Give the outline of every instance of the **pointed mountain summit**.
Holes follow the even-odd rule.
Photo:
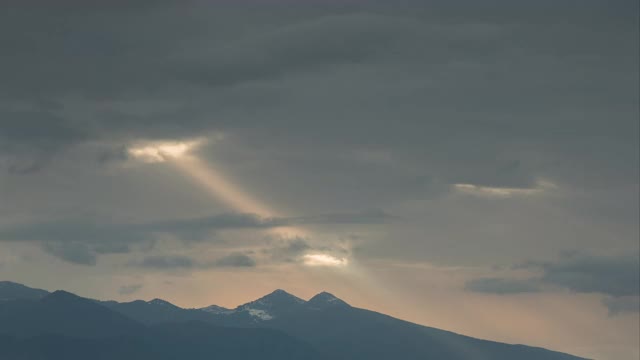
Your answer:
[[[291,306],[296,306],[306,303],[303,299],[297,297],[281,289],[277,289],[271,293],[256,300],[242,305],[237,308],[240,309],[248,307],[262,309],[264,310],[269,309],[276,309],[285,308]]]
[[[310,299],[307,303],[308,306],[312,308],[322,309],[330,307],[350,307],[350,305],[332,294],[327,292],[321,292]]]
[[[47,351],[60,351],[46,359],[94,359],[112,349],[121,351],[102,358],[130,360],[190,358],[201,359],[216,357],[228,359],[363,359],[374,360],[391,359],[404,360],[427,359],[465,360],[478,359],[505,360],[585,360],[580,358],[539,348],[506,344],[473,338],[408,322],[369,310],[353,307],[328,292],[322,292],[305,301],[281,289],[231,310],[214,305],[204,309],[183,309],[161,299],[148,301],[138,300],[126,303],[92,300],[63,291],[57,291],[46,295],[41,299],[20,299],[0,302],[0,358],[41,359],[46,346],[50,346]],[[69,349],[84,351],[83,356],[69,356]],[[31,357],[24,357],[24,351],[32,349],[38,353]],[[19,284],[0,283],[6,287],[22,289]],[[16,352],[7,354],[8,345],[17,345]]]
[[[305,301],[283,290],[279,289],[269,294],[251,302],[241,305],[235,309],[235,312],[241,314],[247,314],[256,321],[267,321],[279,317],[283,314],[292,312],[304,306]]]

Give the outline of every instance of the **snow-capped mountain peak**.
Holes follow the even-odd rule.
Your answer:
[[[255,320],[262,321],[272,320],[277,317],[282,313],[289,312],[302,306],[307,302],[283,290],[279,289],[269,294],[251,302],[241,305],[235,309],[235,313],[246,313],[255,318]]]
[[[266,310],[267,309],[278,309],[304,304],[305,301],[283,290],[279,289],[269,294],[249,303],[240,306],[239,308],[249,307],[253,308]]]
[[[251,316],[255,317],[261,320],[265,320],[266,321],[271,320],[275,317],[267,312],[268,311],[250,308],[245,308],[244,310],[248,312]]]
[[[232,317],[245,317],[249,319],[253,322],[259,322],[272,320],[276,318],[286,317],[299,311],[316,311],[330,308],[351,307],[347,303],[328,292],[322,292],[314,296],[308,302],[281,289],[278,289],[262,297],[239,306],[234,309],[229,309],[215,305],[198,309],[213,315],[222,315]],[[158,299],[156,299],[149,303],[156,302],[159,304],[170,304]]]

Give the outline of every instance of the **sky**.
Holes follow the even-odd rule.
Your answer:
[[[539,346],[601,360],[635,360],[640,356],[639,176],[639,64],[638,2],[629,0],[451,1],[344,1],[294,0],[86,2],[88,1],[7,1],[0,18],[0,278],[50,290],[63,289],[88,297],[126,301],[160,297],[183,307],[236,306],[280,288],[305,298],[326,290],[352,304],[418,323],[486,339]]]

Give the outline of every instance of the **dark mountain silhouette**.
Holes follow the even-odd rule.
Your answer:
[[[257,359],[270,360],[297,360],[301,359],[318,360],[324,359],[314,348],[279,331],[266,329],[221,328],[198,322],[170,323],[151,327],[136,336],[115,336],[95,338],[86,338],[70,337],[57,334],[46,334],[25,338],[18,338],[0,334],[0,358],[15,360],[150,360],[173,360],[178,359],[199,360],[222,359],[249,360]]]
[[[320,354],[311,345],[275,329],[251,328],[226,328],[203,322],[191,321],[188,314],[207,314],[199,310],[185,310],[158,299],[147,302],[142,301],[122,304],[127,311],[144,310],[140,313],[147,318],[158,316],[158,320],[148,321],[162,325],[148,326],[106,306],[117,306],[117,302],[101,302],[80,297],[64,291],[56,291],[38,300],[24,299],[8,300],[0,303],[0,359],[27,360],[133,359],[137,360],[190,359],[263,359],[267,360],[286,359],[321,359]],[[187,314],[183,316],[177,315],[183,321],[173,322],[172,314]]]
[[[333,359],[391,359],[416,360],[421,359],[476,360],[561,360],[578,359],[575,357],[542,349],[518,345],[511,345],[477,339],[441,330],[418,325],[397,319],[371,311],[351,307],[338,300],[325,297],[328,301],[321,306],[316,302],[302,311],[293,314],[287,313],[277,314],[268,322],[261,322],[258,326],[266,326],[294,334],[315,346]]]
[[[102,305],[108,308],[140,322],[148,325],[161,323],[195,321],[214,322],[215,318],[212,314],[196,309],[183,309],[163,300],[155,299],[149,302],[138,300],[131,302],[119,303],[114,301],[98,302]]]
[[[0,333],[10,334],[18,336],[25,337],[49,333],[75,337],[97,337],[127,335],[135,335],[144,329],[140,323],[121,314],[112,311],[90,299],[85,299],[64,291],[56,291],[38,300],[11,300],[0,304]]]
[[[214,305],[201,309],[184,309],[160,299],[122,303],[87,299],[62,291],[57,291],[35,300],[21,298],[0,302],[0,358],[32,360],[39,359],[138,359],[256,359],[287,359],[378,360],[387,359],[408,360],[427,359],[452,360],[576,360],[581,358],[539,348],[481,340],[438,329],[422,326],[364,309],[355,308],[333,295],[324,291],[306,301],[280,289],[259,299],[230,310]]]
[[[45,296],[50,293],[45,290],[30,288],[20,284],[8,281],[0,281],[0,302],[3,301],[23,299],[27,299],[36,300]]]
[[[477,339],[450,332],[411,323],[372,311],[352,307],[342,300],[327,292],[323,292],[305,301],[283,291],[279,290],[262,298],[239,307],[231,314],[218,315],[215,322],[229,326],[260,327],[279,329],[287,333],[292,334],[310,343],[330,358],[343,360],[354,359],[393,359],[402,360],[435,359],[458,360],[562,360],[579,359],[573,356],[538,348],[519,345],[513,345]]]

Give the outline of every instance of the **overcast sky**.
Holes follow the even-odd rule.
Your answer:
[[[235,306],[281,288],[305,298],[326,289],[352,304],[423,324],[488,339],[535,345],[603,360],[637,360],[639,351],[639,223],[638,2],[634,0],[448,1],[308,1],[166,1],[127,2],[45,1],[7,1],[0,18],[0,278],[50,290],[63,289],[88,297],[122,300],[162,298],[188,308],[210,305]]]

